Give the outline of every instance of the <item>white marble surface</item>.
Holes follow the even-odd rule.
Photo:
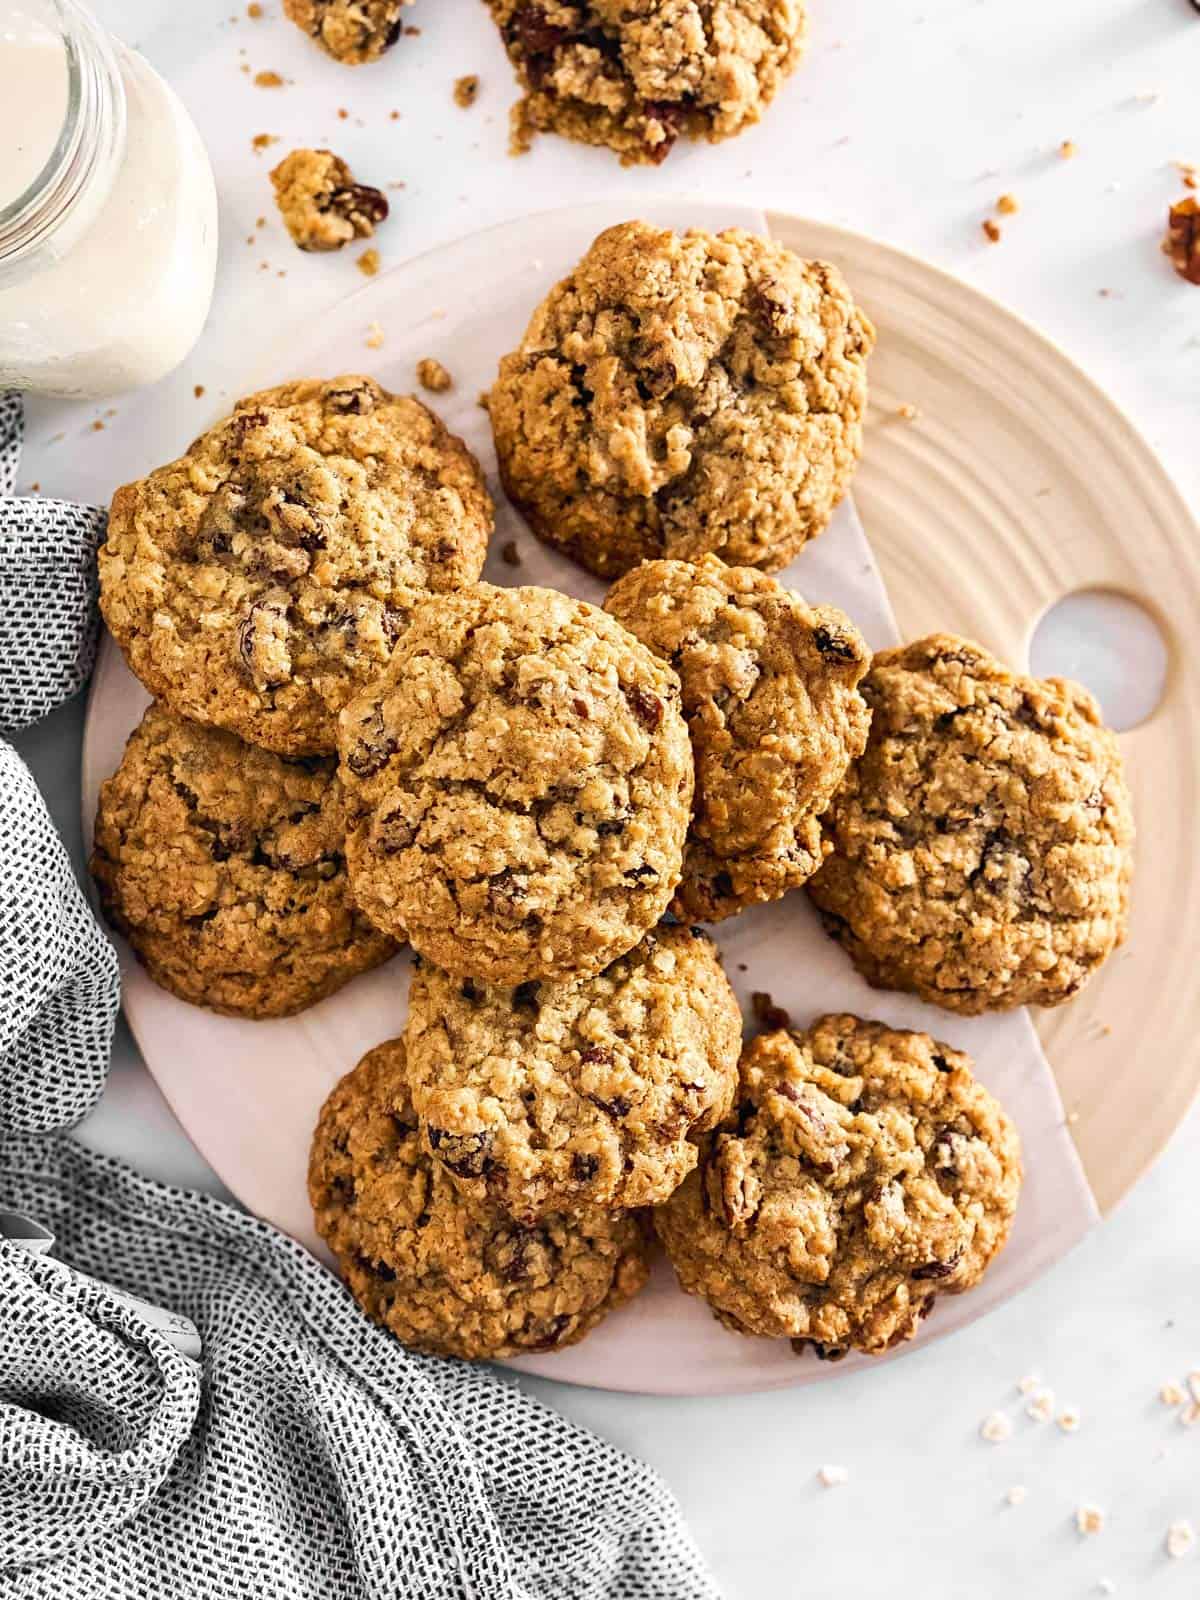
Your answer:
[[[1183,0],[814,0],[810,57],[760,127],[725,147],[678,149],[661,170],[625,173],[606,155],[545,140],[519,163],[504,154],[510,74],[479,0],[417,0],[410,18],[421,29],[380,66],[350,74],[319,57],[266,0],[266,20],[248,21],[241,0],[97,0],[98,11],[177,85],[201,125],[217,170],[224,236],[217,299],[206,336],[185,369],[151,394],[114,403],[126,427],[145,406],[177,413],[180,445],[238,388],[250,352],[361,284],[351,259],[298,257],[271,216],[265,157],[250,150],[253,133],[336,146],[368,181],[396,182],[393,219],[377,240],[387,263],[511,214],[590,197],[672,191],[754,199],[870,231],[967,276],[1043,327],[1116,396],[1200,503],[1200,292],[1175,280],[1156,249],[1166,205],[1183,192],[1173,162],[1200,159],[1200,16]],[[1193,1113],[1166,1156],[1116,1214],[1050,1276],[981,1324],[898,1363],[801,1392],[724,1400],[649,1400],[530,1383],[543,1399],[657,1465],[677,1491],[727,1594],[737,1600],[870,1600],[917,1591],[944,1600],[1023,1592],[1032,1600],[1094,1594],[1105,1577],[1124,1595],[1200,1595],[1200,1550],[1175,1563],[1162,1550],[1168,1523],[1186,1516],[1200,1529],[1200,1426],[1188,1431],[1156,1397],[1161,1382],[1200,1368],[1200,1115]],[[213,1185],[122,1034],[110,1089],[84,1136],[164,1179]],[[52,492],[102,492],[105,436],[89,427],[107,408],[34,406],[25,476]],[[77,842],[78,708],[69,708],[21,740],[68,838]],[[1073,1436],[1024,1418],[1016,1381],[1036,1373],[1083,1419]],[[1004,190],[1021,202],[997,246],[986,244],[979,223]],[[463,113],[449,99],[453,78],[470,70],[484,80],[477,107]],[[979,1421],[996,1407],[1014,1417],[1013,1437],[996,1445],[978,1438]],[[1086,1540],[1074,1531],[1074,1508],[1085,1500],[1106,1510],[1104,1531]],[[253,88],[241,62],[293,79],[278,91]],[[826,1462],[849,1469],[844,1487],[821,1489],[814,1474]],[[1021,1506],[1004,1503],[1015,1484],[1028,1488]],[[1066,138],[1079,150],[1069,162],[1055,152]]]

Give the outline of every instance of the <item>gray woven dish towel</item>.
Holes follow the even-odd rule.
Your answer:
[[[490,1370],[411,1354],[365,1318],[339,1283],[292,1239],[214,1198],[164,1187],[47,1129],[72,1125],[102,1088],[119,991],[115,954],[93,920],[32,778],[14,750],[0,738],[0,1212],[24,1213],[55,1235],[57,1259],[35,1255],[4,1237],[13,1221],[0,1215],[0,1596],[21,1600],[469,1600],[719,1600],[670,1494],[650,1470],[536,1403]],[[94,554],[103,513],[46,501],[12,500],[22,412],[10,396],[0,400],[0,729],[26,726],[82,685],[95,647]],[[199,1332],[198,1361],[161,1329],[170,1316],[188,1318]]]
[[[14,748],[0,737],[0,1128],[42,1131],[70,1126],[82,1118],[102,1090],[119,1000],[117,956],[92,917],[33,778]],[[95,553],[106,523],[102,510],[42,498],[14,499],[23,423],[20,398],[0,394],[0,733],[29,727],[80,689],[91,671],[97,631]]]

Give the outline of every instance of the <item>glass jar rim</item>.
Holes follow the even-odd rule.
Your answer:
[[[125,107],[117,59],[108,34],[79,0],[44,0],[55,16],[65,53],[67,73],[67,103],[59,136],[41,169],[24,190],[0,210],[0,266],[14,261],[43,245],[83,189],[112,166],[112,149],[97,135],[105,109],[111,109],[115,123],[115,148],[123,148]]]

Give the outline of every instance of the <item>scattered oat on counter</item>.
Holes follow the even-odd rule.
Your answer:
[[[263,6],[256,0],[251,0],[247,7],[247,16],[253,20],[258,20],[262,18],[264,14]]]
[[[818,1470],[817,1475],[819,1481],[826,1489],[846,1484],[849,1477],[848,1469],[839,1465],[825,1465]]]
[[[279,136],[263,133],[254,136],[251,141],[252,148],[256,153],[260,153],[279,141]]]
[[[1060,158],[1065,159],[1073,159],[1078,153],[1078,148],[1074,141],[1068,139],[1061,142],[1058,151]]]
[[[1190,283],[1200,285],[1200,203],[1195,196],[1189,195],[1169,208],[1167,230],[1162,247],[1180,276]]]
[[[507,566],[516,567],[521,565],[521,559],[516,541],[510,540],[503,544],[500,550],[500,558]]]
[[[1008,1490],[1005,1498],[1008,1505],[1015,1507],[1023,1503],[1027,1497],[1027,1488],[1023,1485],[1014,1485]]]
[[[370,277],[376,276],[380,268],[380,256],[378,250],[372,247],[362,253],[357,259],[357,266],[364,275]]]
[[[1010,1438],[1012,1433],[1012,1423],[1009,1417],[1000,1411],[993,1411],[986,1416],[981,1423],[979,1431],[981,1437],[989,1442],[996,1443],[1004,1441]]]
[[[367,328],[365,341],[367,348],[374,350],[382,348],[385,341],[384,331],[378,321],[372,321]]]
[[[254,85],[261,88],[276,88],[284,86],[285,80],[279,73],[272,70],[262,70],[254,74],[253,81]]]
[[[998,243],[1002,236],[1002,231],[998,223],[993,218],[987,218],[982,223],[982,229],[989,242],[994,243]]]
[[[1026,1407],[1026,1414],[1033,1420],[1039,1423],[1045,1423],[1050,1421],[1054,1414],[1054,1397],[1052,1391],[1043,1389],[1032,1395]]]
[[[1024,1395],[1032,1394],[1039,1387],[1040,1379],[1030,1375],[1022,1378],[1018,1381],[1017,1386],[1018,1392]]]
[[[1162,1385],[1159,1391],[1159,1397],[1163,1404],[1174,1407],[1182,1404],[1187,1397],[1184,1389],[1176,1381],[1170,1380]]]
[[[1190,1522],[1182,1518],[1170,1524],[1164,1542],[1167,1554],[1174,1559],[1180,1559],[1189,1554],[1196,1543],[1196,1534]]]
[[[1006,192],[998,197],[995,208],[1003,215],[1012,215],[1017,213],[1020,208],[1019,203],[1014,195]]]
[[[1179,1413],[1179,1420],[1182,1425],[1190,1427],[1200,1424],[1200,1402],[1193,1401],[1186,1404]]]
[[[1092,1536],[1098,1534],[1104,1527],[1105,1517],[1104,1513],[1099,1507],[1089,1504],[1082,1504],[1076,1509],[1075,1520],[1077,1529],[1080,1534],[1086,1536]]]
[[[452,387],[453,381],[451,374],[439,361],[431,357],[426,357],[417,362],[416,373],[419,383],[426,389],[435,393],[444,393]]]
[[[270,173],[276,202],[293,242],[304,251],[327,251],[339,249],[355,238],[370,237],[389,214],[389,202],[381,190],[357,182],[347,164],[330,150],[302,148],[291,151]]]
[[[464,109],[470,108],[476,101],[479,89],[479,77],[475,74],[469,74],[459,77],[455,82],[453,88],[453,98],[456,105]]]
[[[914,421],[918,419],[920,415],[918,407],[910,402],[904,402],[896,407],[896,415],[903,420],[908,421]]]
[[[1071,1433],[1078,1430],[1081,1420],[1081,1415],[1077,1408],[1069,1407],[1062,1411],[1057,1419],[1060,1430],[1067,1433]]]

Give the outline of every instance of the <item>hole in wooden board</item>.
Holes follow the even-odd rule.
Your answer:
[[[1036,623],[1029,645],[1030,670],[1037,677],[1067,677],[1084,685],[1098,699],[1105,722],[1120,733],[1138,727],[1152,716],[1162,701],[1170,665],[1170,647],[1159,620],[1139,601],[1114,589],[1084,589],[1068,594],[1048,608]]]

